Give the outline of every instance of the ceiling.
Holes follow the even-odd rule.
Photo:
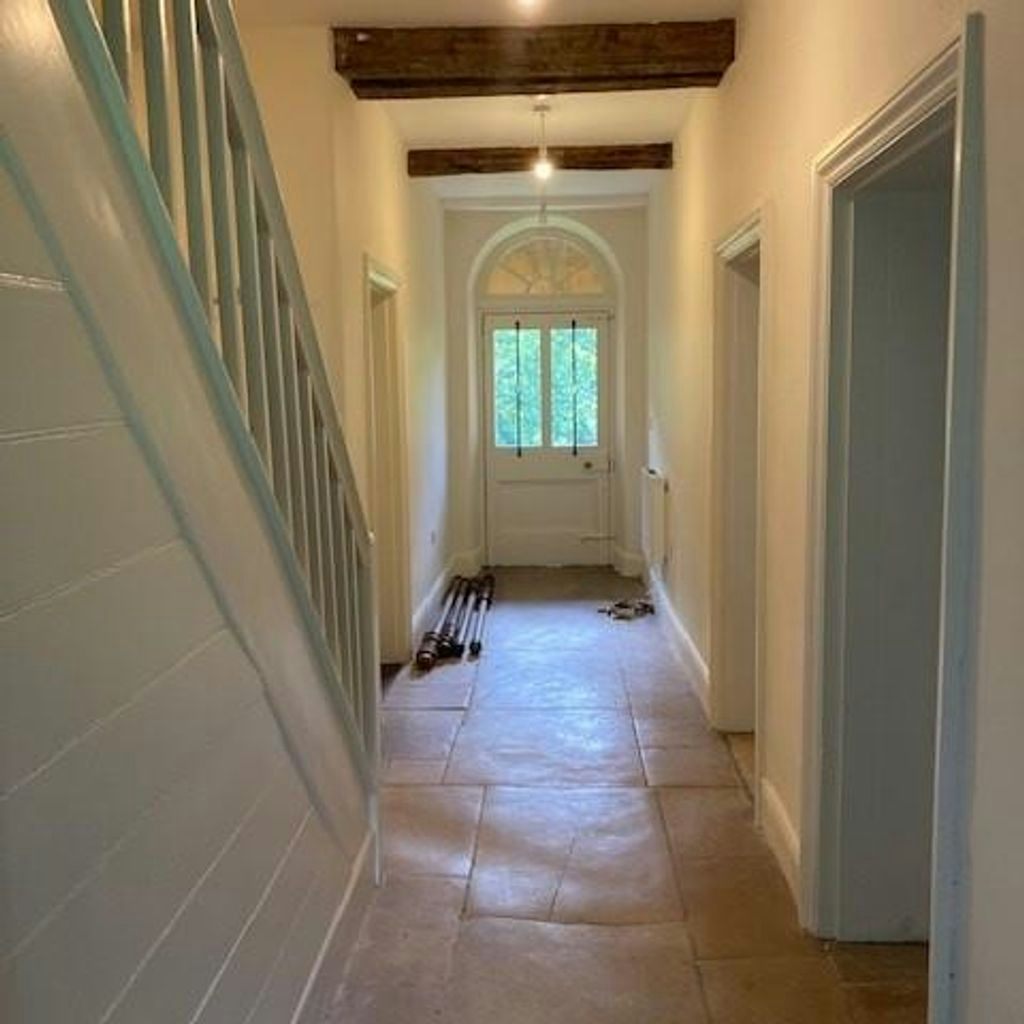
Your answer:
[[[634,22],[669,20],[703,20],[735,16],[742,0],[628,0],[513,0],[236,0],[236,8],[247,21],[268,24],[315,24],[366,27],[531,24],[576,24],[629,21]]]
[[[666,171],[637,170],[633,171],[567,171],[555,174],[544,190],[552,208],[577,208],[607,205],[631,205],[648,194],[655,183]],[[509,173],[488,175],[469,175],[425,179],[440,199],[454,204],[480,208],[516,209],[520,207],[533,208],[539,205],[541,197],[538,181],[531,174]]]
[[[671,141],[678,132],[688,108],[689,90],[572,94],[552,97],[550,113],[547,120],[549,142],[553,145],[587,145],[662,142]],[[539,127],[531,96],[466,98],[387,101],[387,107],[403,138],[413,148],[472,146],[524,146],[537,144]]]
[[[241,20],[250,24],[292,24],[354,26],[417,26],[531,24],[574,24],[631,21],[701,20],[736,16],[741,0],[610,0],[234,0]],[[678,134],[696,90],[666,90],[662,91],[575,94],[554,96],[547,134],[552,145],[590,145],[671,141]],[[385,101],[384,105],[409,148],[535,145],[539,127],[528,96]],[[467,176],[435,181],[435,187],[445,198],[520,197],[532,194],[533,182],[529,175]],[[555,176],[564,180],[552,186],[561,195],[633,196],[650,190],[651,174],[627,172],[613,177],[609,173]]]

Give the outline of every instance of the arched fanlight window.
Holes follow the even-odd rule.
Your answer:
[[[485,291],[488,296],[502,298],[560,296],[603,296],[609,291],[604,271],[585,248],[568,237],[548,234],[533,234],[523,241],[508,248],[494,265],[486,281]]]

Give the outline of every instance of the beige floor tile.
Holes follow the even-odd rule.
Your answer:
[[[631,719],[627,713],[603,710],[562,710],[478,709],[469,712],[451,754],[446,779],[449,783],[570,786],[577,785],[644,785],[644,775]]]
[[[503,708],[628,709],[628,700],[617,664],[596,654],[582,652],[567,659],[553,659],[548,652],[529,651],[506,657],[497,652],[486,656],[481,662],[473,702],[474,707]]]
[[[695,859],[745,857],[770,858],[768,847],[754,825],[753,808],[745,792],[740,789],[675,789],[660,789],[658,793],[673,854],[680,860]]]
[[[435,785],[442,783],[447,764],[447,760],[415,760],[393,759],[384,768],[384,785]]]
[[[754,733],[738,733],[728,735],[727,741],[741,777],[745,786],[750,792],[754,792],[756,772],[756,742]]]
[[[525,608],[497,610],[488,617],[485,647],[488,654],[511,653],[522,651],[548,651],[554,661],[570,652],[585,652],[610,645],[609,624],[593,607],[563,604],[549,604],[537,611]]]
[[[614,624],[596,612],[598,605],[643,592],[639,584],[600,570],[524,570],[499,573],[498,599],[483,660],[444,667],[426,677],[400,672],[388,691],[383,720],[386,786],[381,795],[386,885],[372,905],[331,1019],[338,1024],[816,1024],[919,1024],[922,954],[838,947],[828,953],[800,932],[788,886],[751,821],[751,808],[723,739],[710,729],[687,670],[676,659],[656,619]]]
[[[497,575],[497,594],[502,606],[524,602],[535,604],[542,601],[576,600],[607,601],[643,595],[644,589],[640,580],[621,576],[603,567],[562,567],[558,568],[525,567],[521,568],[502,568]]]
[[[383,788],[381,802],[384,870],[389,875],[430,875],[464,877],[469,875],[483,798],[482,788],[467,786],[403,786]]]
[[[927,944],[877,944],[839,943],[832,946],[830,953],[842,982],[856,984],[886,982],[927,981],[929,968],[929,957]]]
[[[487,791],[470,889],[469,911],[475,915],[608,924],[630,924],[681,920],[682,911],[675,884],[671,858],[655,794],[639,789],[548,789],[500,788]]]
[[[638,680],[627,676],[625,681],[631,709],[638,719],[644,718],[651,719],[661,718],[690,719],[697,723],[706,723],[706,718],[698,701],[682,678],[667,680],[658,680],[645,678]]]
[[[385,708],[382,712],[382,744],[385,757],[389,759],[408,760],[443,760],[447,759],[463,718],[462,711],[424,710]]]
[[[843,1009],[840,987],[831,963],[823,957],[812,957],[720,961],[700,964],[699,968],[712,1024],[842,1024]]]
[[[701,711],[681,715],[664,715],[653,717],[636,714],[636,726],[641,747],[662,748],[688,747],[716,745],[722,742],[720,735],[711,729]]]
[[[345,974],[344,985],[350,988],[367,988],[377,986],[411,985],[428,986],[443,983],[450,973],[452,953],[459,933],[460,919],[465,897],[465,883],[462,879],[390,877],[377,893],[364,922]]]
[[[928,985],[923,981],[885,982],[842,986],[842,990],[845,1013],[844,1024],[926,1024],[928,1016]]]
[[[475,661],[441,665],[428,673],[420,673],[408,667],[402,670],[387,689],[383,703],[386,708],[436,709],[460,710],[469,706],[477,669]]]
[[[333,1008],[327,1024],[469,1024],[453,1015],[448,1006],[448,992],[444,986],[435,984],[424,986],[399,985],[362,988],[348,987],[343,990]]]
[[[692,747],[644,748],[642,752],[647,782],[651,786],[736,787],[740,787],[740,780],[726,746],[720,743]]]
[[[614,634],[617,658],[627,678],[655,677],[670,680],[691,682],[691,670],[679,658],[666,638],[664,626],[657,615],[626,623],[618,623]]]
[[[464,925],[456,950],[451,999],[460,1024],[611,1024],[706,1024],[697,976],[690,962],[690,946],[683,924],[611,928],[478,919]]]
[[[819,945],[801,932],[788,886],[773,859],[766,855],[758,858],[733,857],[708,860],[677,860],[677,875],[688,925],[700,959],[776,956],[817,952]]]

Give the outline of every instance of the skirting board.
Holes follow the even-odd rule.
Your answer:
[[[638,578],[646,576],[646,563],[643,553],[633,552],[616,546],[613,551],[614,567],[616,572],[623,577]]]
[[[778,861],[793,895],[799,906],[800,900],[800,843],[798,833],[775,786],[769,780],[762,778],[760,786],[760,803],[761,825],[768,843]],[[710,689],[708,668],[695,643],[673,607],[659,574],[647,571],[648,584],[656,603],[660,622],[676,655],[687,668],[695,690],[710,721]]]
[[[775,786],[766,778],[761,779],[761,825],[766,838],[781,867],[794,898],[799,906],[801,896],[800,843],[798,833]]]
[[[414,644],[418,643],[423,634],[434,627],[449,580],[455,575],[473,576],[479,572],[481,567],[482,553],[481,548],[476,550],[453,555],[432,584],[425,598],[421,601],[413,615],[412,628]]]
[[[674,608],[660,575],[648,569],[645,573],[649,589],[655,602],[661,627],[665,633],[674,652],[688,671],[688,676],[710,722],[710,696],[708,667],[694,641]]]
[[[328,1019],[351,952],[357,939],[364,916],[375,888],[376,858],[376,834],[369,830],[354,865],[347,888],[316,960],[297,1008],[291,1019],[291,1024],[321,1024]]]
[[[455,558],[453,557],[436,577],[426,596],[417,607],[414,613],[412,623],[413,645],[418,644],[421,638],[426,631],[433,628],[449,580],[455,572]]]

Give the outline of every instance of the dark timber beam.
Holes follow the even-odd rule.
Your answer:
[[[717,85],[735,57],[735,23],[731,20],[697,22],[515,27],[334,29],[336,68],[361,99],[389,99],[645,90]]]
[[[538,157],[538,148],[475,148],[411,150],[408,155],[408,173],[413,178],[475,174],[515,173],[531,170]],[[549,157],[558,170],[593,170],[600,171],[646,169],[671,169],[673,165],[673,143],[654,144],[560,147],[549,147]]]

